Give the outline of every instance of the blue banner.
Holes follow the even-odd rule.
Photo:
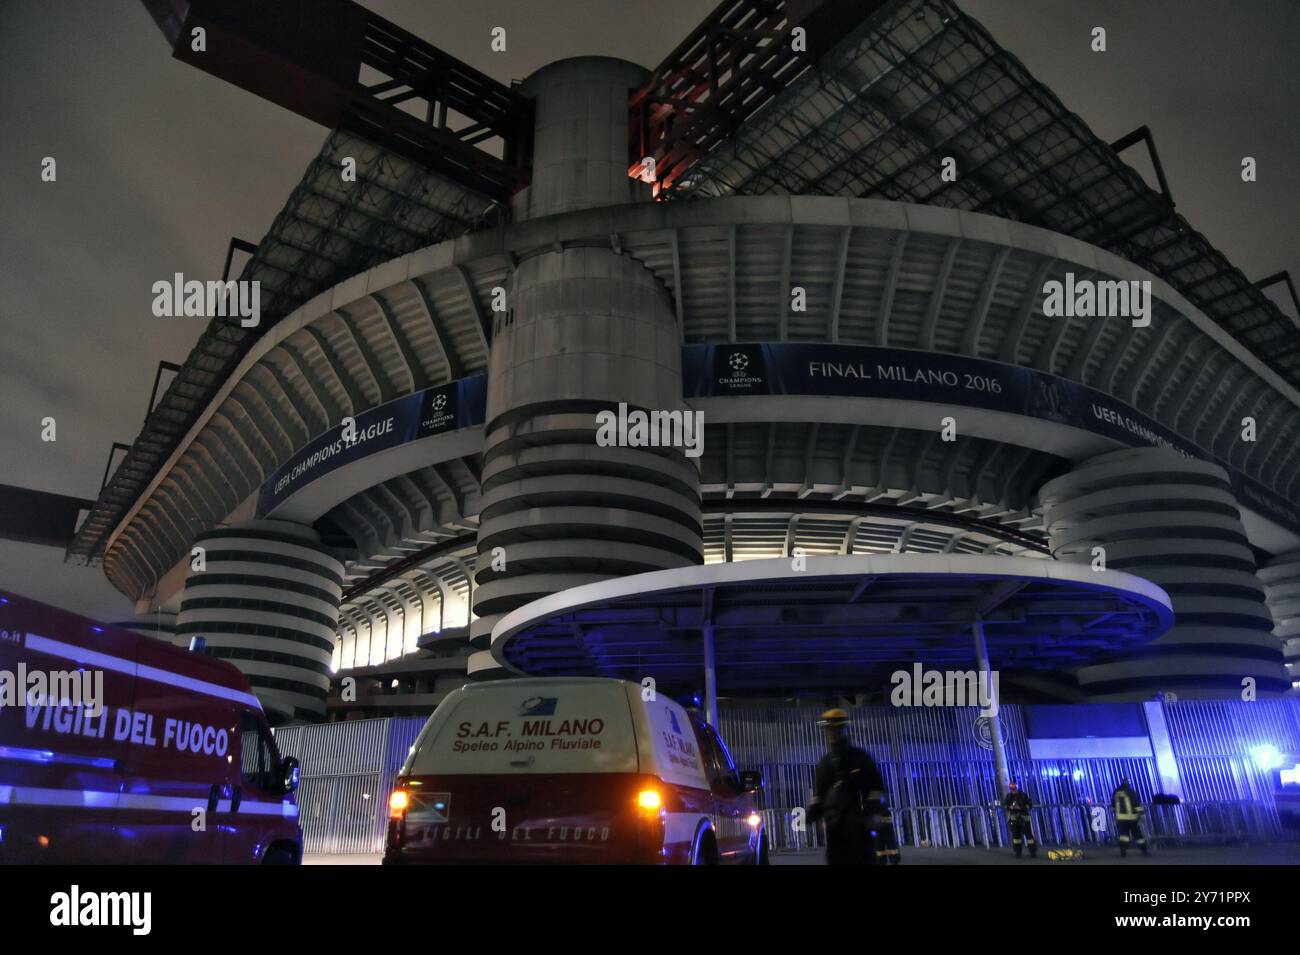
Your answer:
[[[1216,462],[1227,470],[1239,502],[1300,534],[1300,507],[1239,472],[1162,424],[1117,399],[1076,382],[1023,367],[976,358],[906,349],[809,343],[688,345],[683,347],[683,379],[686,398],[764,395],[799,395],[855,397],[932,402],[979,408],[1048,420],[1103,435],[1130,446],[1165,446],[1189,457]]]
[[[486,401],[486,375],[477,375],[401,397],[356,415],[352,427],[347,430],[340,424],[319,435],[296,453],[264,483],[259,494],[256,516],[262,517],[306,485],[346,465],[375,453],[419,439],[484,423]]]

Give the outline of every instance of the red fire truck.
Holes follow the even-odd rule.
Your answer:
[[[294,794],[298,778],[298,761],[280,757],[260,704],[234,665],[0,591],[0,862],[121,863],[299,863],[302,840]]]

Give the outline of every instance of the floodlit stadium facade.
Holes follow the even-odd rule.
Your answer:
[[[155,630],[162,613],[176,642],[203,635],[208,652],[233,660],[277,718],[322,719],[328,698],[340,713],[421,711],[463,680],[508,676],[494,627],[529,602],[602,580],[701,564],[805,556],[906,554],[1010,556],[1105,565],[1153,581],[1170,596],[1176,625],[1151,645],[1118,649],[1098,641],[1093,662],[1072,671],[1005,671],[1003,689],[1027,699],[1147,699],[1155,693],[1237,698],[1246,679],[1264,697],[1292,689],[1300,646],[1300,355],[1268,337],[1285,316],[972,21],[949,3],[882,3],[729,136],[679,171],[667,149],[656,187],[629,175],[628,104],[669,74],[595,56],[550,64],[512,92],[531,109],[531,180],[504,206],[351,131],[335,131],[244,273],[269,288],[272,319],[253,331],[214,321],[72,545],[71,556],[98,561]],[[597,413],[619,407],[703,415],[702,456],[664,447],[601,446]],[[1150,283],[1151,319],[1045,316],[1044,285],[1070,279]],[[879,687],[719,671],[722,695],[859,694]],[[357,158],[359,186],[339,181],[342,158]],[[942,157],[957,157],[956,183],[940,176]],[[357,677],[358,698],[341,693],[343,676]]]

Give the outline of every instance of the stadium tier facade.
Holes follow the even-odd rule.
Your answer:
[[[1117,700],[1286,694],[1300,674],[1300,388],[1294,352],[1268,338],[1283,314],[954,4],[913,1],[859,5],[850,25],[785,71],[761,107],[742,114],[726,136],[698,136],[684,152],[672,130],[631,122],[675,74],[598,56],[557,61],[507,91],[528,119],[527,183],[502,200],[347,124],[334,131],[241,277],[262,279],[273,306],[259,329],[214,319],[72,544],[70,557],[100,562],[112,583],[138,603],[139,624],[181,644],[201,635],[209,653],[234,661],[278,720],[427,710],[463,680],[508,677],[514,668],[493,632],[521,607],[602,581],[714,563],[889,555],[979,556],[983,574],[998,557],[1081,564],[1147,579],[1169,596],[1174,626],[1141,646],[1075,631],[1040,638],[1087,648],[1087,664],[1063,669],[1003,664],[1003,694],[1026,700]],[[714,677],[723,696],[870,695],[909,659],[899,658],[871,685],[820,667],[815,681],[720,666]],[[1145,310],[1052,309],[1051,284],[1149,296]],[[572,638],[598,673],[602,643]],[[740,17],[749,4],[730,3],[714,17]],[[356,160],[356,182],[339,176],[345,159]],[[704,635],[665,631],[662,640],[700,640]]]

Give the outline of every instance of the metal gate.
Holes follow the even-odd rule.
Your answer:
[[[320,854],[370,853],[382,851],[386,830],[388,799],[395,776],[426,719],[402,717],[280,727],[276,732],[277,745],[283,754],[296,756],[303,765],[298,800],[305,852]]]

